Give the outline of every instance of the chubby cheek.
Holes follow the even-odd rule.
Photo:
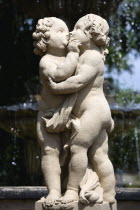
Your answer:
[[[64,34],[65,35],[60,35],[58,38],[60,44],[62,44],[67,45],[68,41],[68,39],[66,35]]]
[[[55,46],[57,41],[56,36],[51,35],[50,38],[49,42],[51,46]]]
[[[64,46],[68,45],[68,40],[66,38],[64,41],[63,39],[63,44]]]
[[[72,33],[72,37],[76,38],[79,37],[79,32],[77,31],[73,31]]]
[[[73,38],[80,40],[82,39],[82,34],[79,30],[77,31],[73,34]]]
[[[64,42],[68,42],[67,43],[69,42],[69,38],[66,34],[63,38]]]
[[[68,45],[68,41],[66,37],[67,36],[65,36],[61,34],[60,35],[58,34],[54,35],[56,36],[51,36],[50,43],[51,46],[55,48],[62,48],[66,47],[67,43]]]

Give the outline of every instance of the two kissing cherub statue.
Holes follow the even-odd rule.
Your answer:
[[[39,64],[40,72],[40,76],[42,84],[41,99],[39,103],[39,109],[37,123],[37,133],[38,139],[41,149],[41,166],[48,193],[47,197],[43,199],[43,209],[58,209],[72,207],[75,202],[90,205],[90,203],[99,204],[106,202],[112,205],[115,201],[115,181],[113,167],[108,155],[108,133],[112,131],[114,126],[109,106],[103,92],[104,72],[104,64],[105,58],[108,53],[109,37],[108,39],[109,27],[106,21],[99,16],[92,14],[88,14],[78,20],[72,32],[69,33],[67,26],[63,21],[55,17],[40,19],[36,26],[36,30],[33,34],[34,44],[34,53],[42,57]]]

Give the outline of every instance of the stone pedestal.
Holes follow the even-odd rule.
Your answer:
[[[57,205],[57,207],[53,207],[47,209],[50,210],[71,210],[69,209],[74,210],[117,210],[117,204],[115,203],[111,205],[110,205],[106,202],[105,202],[102,204],[96,204],[84,205],[81,203],[77,203],[76,201],[73,205],[73,206],[72,208],[71,204],[63,206]],[[36,202],[35,205],[35,210],[45,210],[48,208],[43,208],[43,202],[44,201],[40,200]]]

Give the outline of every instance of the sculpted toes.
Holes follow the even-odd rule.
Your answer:
[[[55,200],[55,205],[58,205],[60,202],[61,201]]]

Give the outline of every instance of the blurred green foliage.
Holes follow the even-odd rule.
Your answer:
[[[120,71],[125,70],[131,72],[131,67],[132,69],[133,64],[129,63],[129,59],[128,54],[135,50],[135,56],[138,56],[140,53],[140,32],[139,34],[140,28],[140,0],[124,0],[119,6],[117,12],[109,17],[110,29],[110,33],[111,41],[109,49],[110,54],[107,58],[107,63],[109,72],[115,69],[120,72]]]
[[[127,89],[123,90],[119,88],[114,89],[116,90],[115,99],[116,103],[121,104],[119,105],[126,106],[132,104],[132,105],[135,104],[140,103],[140,93],[137,92],[132,90],[133,89]]]

